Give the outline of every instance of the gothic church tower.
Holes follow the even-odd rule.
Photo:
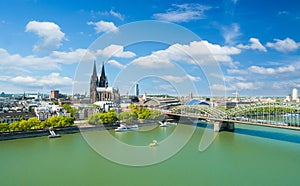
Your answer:
[[[108,80],[106,75],[105,74],[104,61],[102,64],[102,68],[101,75],[100,75],[98,87],[103,87],[107,88],[108,86]]]
[[[94,61],[93,73],[92,74],[90,81],[90,103],[93,103],[97,101],[98,99],[97,89],[96,91],[98,84],[98,80],[96,66],[96,62]]]

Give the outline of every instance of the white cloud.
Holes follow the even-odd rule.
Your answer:
[[[250,38],[249,40],[250,44],[246,45],[241,44],[237,45],[238,48],[247,49],[257,50],[265,52],[267,52],[266,48],[260,43],[259,39],[255,38]]]
[[[96,32],[96,33],[109,32],[114,32],[118,31],[118,29],[114,24],[113,22],[107,22],[100,20],[102,21],[96,22],[90,22],[86,23],[89,25],[93,25],[95,26],[94,28]]]
[[[124,68],[124,65],[119,62],[115,60],[110,60],[106,62],[108,63],[106,64],[108,64],[121,69]]]
[[[38,52],[43,51],[47,51],[59,48],[61,46],[61,42],[65,35],[61,30],[59,26],[56,24],[52,22],[46,22],[30,21],[26,26],[26,32],[32,32],[38,35],[40,39],[34,46],[33,49]]]
[[[245,75],[250,73],[253,74],[271,75],[274,75],[286,73],[296,72],[296,67],[293,65],[287,65],[289,66],[285,66],[276,68],[268,68],[257,66],[251,66],[247,69],[229,69],[226,71],[230,74],[241,74]]]
[[[259,89],[261,86],[260,87],[261,83],[247,82],[237,82],[234,86],[236,90],[252,90]]]
[[[228,89],[225,85],[221,84],[213,84],[210,86],[210,90],[211,89],[215,91],[226,91]]]
[[[182,4],[178,5],[176,4],[172,4],[173,8],[169,9],[168,9],[166,13],[157,13],[153,15],[154,18],[160,20],[172,22],[188,22],[192,20],[197,20],[206,18],[204,12],[207,10],[211,9],[211,7],[202,5],[200,4]]]
[[[243,69],[227,69],[227,73],[230,74],[248,74],[248,71]]]
[[[183,82],[185,78],[177,76],[167,75],[161,77],[163,78],[163,79],[167,81],[178,83],[179,83]]]
[[[173,62],[180,62],[192,64],[198,64],[205,65],[213,63],[216,61],[219,62],[223,62],[232,63],[231,55],[235,55],[240,54],[241,50],[235,47],[220,46],[216,44],[212,44],[207,41],[194,41],[186,45],[179,44],[175,44],[164,50],[155,51],[150,55],[138,58],[133,61],[135,63],[142,66],[149,68],[162,68],[171,67]]]
[[[262,74],[267,74],[271,75],[281,73],[288,73],[293,72],[297,69],[292,65],[290,65],[285,67],[271,68],[267,68],[256,66],[252,66],[248,68],[249,71],[253,73]]]
[[[9,66],[12,65],[15,67],[20,67],[38,69],[49,69],[58,68],[58,66],[56,62],[53,62],[53,59],[52,59],[48,57],[38,57],[33,55],[23,56],[22,56],[18,54],[13,54],[7,53],[9,52],[4,49],[0,48],[0,66],[3,67]]]
[[[80,48],[73,51],[65,52],[58,51],[54,51],[49,55],[49,59],[50,57],[55,62],[63,64],[70,64],[75,63],[81,61],[92,61],[96,60],[96,56],[90,51],[86,49],[80,49]]]
[[[161,78],[167,81],[173,82],[175,83],[179,83],[183,82],[187,80],[193,81],[194,82],[199,81],[202,79],[199,77],[192,76],[188,74],[184,76],[177,76],[167,75],[161,76]]]
[[[246,81],[246,78],[241,76],[227,76],[223,78],[225,79],[224,80],[229,83],[232,82],[233,82],[240,81],[238,82]]]
[[[222,34],[224,38],[226,43],[229,44],[234,44],[237,37],[238,37],[243,34],[241,34],[239,25],[237,23],[233,23],[229,26],[222,26],[221,28]]]
[[[124,15],[120,14],[122,13],[117,12],[112,9],[108,12],[109,11],[102,11],[104,12],[99,11],[95,11],[91,10],[90,13],[93,18],[99,17],[100,14],[101,17],[104,16],[108,18],[111,18],[111,16],[115,17],[122,21],[124,20]]]
[[[8,81],[14,84],[23,86],[44,87],[52,87],[71,86],[72,84],[72,79],[68,77],[63,77],[58,73],[51,73],[51,74],[44,76],[21,76],[11,77]]]
[[[279,16],[284,15],[288,15],[290,13],[287,11],[279,11],[278,14]]]
[[[112,57],[127,58],[131,58],[136,56],[136,54],[132,52],[128,51],[124,51],[124,47],[120,45],[111,45],[107,47],[102,50],[97,50],[97,55],[100,55],[104,57]]]
[[[276,50],[280,52],[289,52],[294,51],[298,49],[300,45],[300,42],[296,43],[293,39],[287,38],[283,40],[278,39],[274,39],[275,42],[273,43],[269,42],[265,45],[268,47]]]
[[[95,55],[91,52],[86,49],[76,49],[75,51],[65,52],[55,51],[51,52],[48,56],[39,57],[35,55],[22,56],[18,54],[11,54],[6,50],[2,48],[0,48],[0,69],[10,67],[28,69],[46,70],[53,69],[60,69],[60,64],[69,64],[76,63],[80,61],[92,61],[96,59]]]
[[[174,66],[170,61],[170,60],[166,58],[162,58],[154,53],[153,54],[146,56],[140,57],[132,61],[132,64],[135,64],[145,68],[161,69],[162,68],[170,68]]]
[[[188,74],[185,76],[192,81],[196,82],[201,80],[201,78],[199,77],[192,76]]]
[[[122,22],[124,20],[124,16],[119,13],[112,10],[111,9],[109,13],[113,16],[121,20]]]

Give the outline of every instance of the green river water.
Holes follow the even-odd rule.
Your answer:
[[[4,141],[0,141],[0,185],[116,185],[215,185],[300,185],[299,175],[300,171],[300,131],[245,125],[236,125],[236,132],[221,132],[207,149],[201,153],[198,149],[199,143],[205,129],[203,126],[197,127],[190,140],[177,154],[162,162],[153,165],[143,166],[130,166],[118,164],[107,159],[98,154],[90,147],[81,133],[62,135],[62,138],[50,139],[46,137],[39,137]],[[146,131],[131,131],[120,133],[109,131],[113,136],[127,144],[144,145],[156,138],[159,142],[174,132],[175,126],[163,128],[159,127]],[[102,135],[107,131],[93,131],[84,133],[92,137]],[[158,144],[156,151],[163,147]],[[193,127],[186,124],[185,127]]]

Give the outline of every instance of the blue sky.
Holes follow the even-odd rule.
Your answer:
[[[161,1],[157,0],[139,1],[106,1],[102,0],[94,1],[79,1],[0,0],[0,90],[9,93],[36,92],[49,93],[51,89],[58,89],[63,93],[72,94],[74,84],[76,92],[83,92],[88,90],[89,73],[94,59],[96,59],[99,73],[103,59],[110,85],[119,86],[121,93],[132,92],[134,83],[138,82],[140,86],[140,92],[154,93],[185,94],[189,92],[200,95],[208,95],[215,91],[225,91],[230,96],[237,90],[241,96],[284,96],[291,93],[292,88],[300,88],[300,2],[292,0],[256,1],[239,0],[199,1]],[[124,45],[113,39],[101,47],[90,51],[92,43],[102,42],[101,37],[110,34],[114,35],[122,34],[122,27],[126,28],[130,22],[153,20],[173,23],[185,28],[200,38],[191,41],[185,34],[181,35],[171,31],[170,34],[175,34],[171,43],[145,41]],[[151,28],[135,33],[133,29],[131,34],[141,34],[146,38],[152,33]],[[187,54],[193,56],[200,62],[194,62],[187,58]],[[219,79],[223,81],[212,81],[207,76]],[[183,87],[178,84],[188,84],[193,88]],[[221,71],[210,65],[217,63]],[[140,75],[128,78],[133,72]],[[121,87],[126,84],[124,79],[128,79],[128,86]],[[79,79],[83,85],[79,87]]]

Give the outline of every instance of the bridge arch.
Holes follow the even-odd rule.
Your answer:
[[[226,112],[220,109],[213,108],[207,105],[180,105],[182,106],[178,106],[171,109],[171,112],[178,114],[191,114],[205,116],[211,118],[226,118],[227,115]]]
[[[227,117],[231,118],[234,117],[250,114],[252,113],[252,114],[256,112],[257,115],[258,111],[260,114],[266,114],[264,113],[273,114],[285,114],[289,113],[294,114],[298,114],[300,111],[300,103],[295,103],[275,102],[269,102],[263,103],[259,102],[257,103],[253,103],[237,107],[234,108],[229,110],[227,113]]]

